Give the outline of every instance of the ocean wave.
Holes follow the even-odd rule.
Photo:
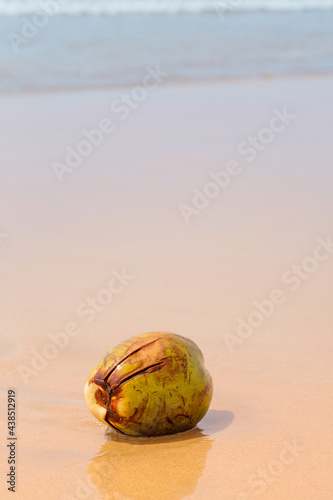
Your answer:
[[[316,10],[328,10],[333,9],[333,0],[121,0],[97,0],[93,2],[89,0],[0,0],[0,16],[17,16],[32,15],[37,12],[44,10],[52,15],[106,15],[110,16],[132,14],[172,14],[190,13],[195,14],[208,12],[259,11],[293,11]]]

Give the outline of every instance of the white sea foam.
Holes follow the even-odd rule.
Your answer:
[[[54,10],[57,14],[72,15],[96,15],[143,14],[169,14],[213,12],[217,10],[244,11],[292,11],[315,10],[333,9],[333,0],[93,0],[0,0],[0,15],[5,16],[19,16],[32,14],[41,10],[44,5],[57,5]]]

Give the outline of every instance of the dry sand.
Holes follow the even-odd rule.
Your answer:
[[[2,181],[0,233],[8,234],[0,241],[1,290],[1,408],[2,433],[0,498],[13,498],[4,481],[8,470],[6,444],[6,394],[9,387],[17,391],[17,499],[198,499],[239,500],[247,498],[298,500],[329,500],[333,499],[332,462],[332,297],[333,255],[323,249],[317,251],[319,237],[325,240],[332,234],[332,78],[238,82],[157,89],[123,121],[111,115],[109,105],[123,90],[1,97]],[[83,386],[90,371],[111,346],[137,333],[156,330],[172,331],[192,338],[201,348],[214,381],[214,395],[210,411],[196,429],[173,437],[147,440],[127,438],[111,433],[88,412],[83,399]],[[115,118],[116,129],[71,173],[59,183],[50,165],[64,158],[66,145],[75,146],[82,138],[81,129],[93,129],[102,118]],[[201,191],[210,180],[209,172],[223,170],[231,159],[239,162],[241,173],[185,225],[178,205],[191,203],[195,186]],[[276,110],[285,108],[295,116],[251,162],[237,152],[238,145],[268,125]],[[87,297],[97,297],[115,273],[125,270],[129,280],[117,282],[122,291],[92,314],[82,315]],[[281,300],[263,321],[253,313],[252,320],[262,324],[235,337],[240,315],[244,320],[257,309],[254,303],[272,296]],[[61,350],[45,346],[51,343],[50,335],[72,328],[76,324],[75,337],[61,336],[68,345]],[[302,264],[302,278],[292,277],[292,266]],[[33,358],[44,350],[52,358],[45,362]],[[234,336],[232,347],[228,347],[226,332]]]

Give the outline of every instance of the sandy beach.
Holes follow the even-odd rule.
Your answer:
[[[245,80],[173,86],[163,80],[126,111],[117,111],[115,102],[132,89],[28,93],[0,97],[2,147],[0,244],[1,288],[1,423],[6,429],[7,389],[15,389],[17,409],[17,500],[130,499],[162,499],[239,500],[257,498],[272,500],[329,500],[333,499],[332,461],[332,289],[333,265],[332,189],[332,77],[318,77]],[[91,370],[111,347],[130,336],[149,331],[170,331],[192,338],[200,347],[215,385],[211,408],[198,427],[186,433],[164,438],[138,439],[116,435],[92,417],[85,404],[82,389]],[[1,498],[13,498],[6,485],[8,448],[4,434],[1,448]]]

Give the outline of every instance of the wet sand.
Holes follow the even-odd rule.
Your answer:
[[[239,82],[158,88],[122,121],[108,107],[124,90],[43,94],[0,97],[2,149],[1,194],[0,248],[1,286],[1,419],[4,424],[7,389],[12,388],[17,392],[17,499],[211,499],[328,500],[333,498],[331,421],[332,415],[332,279],[333,275],[332,204],[331,77]],[[193,339],[200,346],[215,384],[211,409],[196,429],[172,437],[147,439],[128,438],[112,433],[90,415],[82,396],[86,378],[105,352],[120,341],[134,335],[153,330],[175,332]],[[113,120],[116,128],[59,183],[51,164],[64,161],[66,146],[76,147],[83,138],[82,129],[92,130],[105,117]],[[212,186],[212,173],[227,172],[233,172],[226,188]],[[1,448],[2,478],[7,474],[6,430]],[[249,136],[260,138],[253,162],[246,143]],[[187,225],[179,206],[193,207]],[[11,498],[2,481],[0,498]],[[271,121],[278,111],[288,123]],[[117,293],[106,292],[111,281],[117,285]],[[216,197],[200,197],[193,189]],[[280,131],[269,132],[270,123]]]

